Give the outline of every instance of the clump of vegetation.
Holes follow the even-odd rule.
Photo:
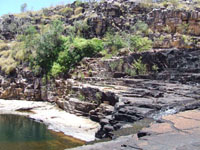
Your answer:
[[[18,48],[18,43],[14,42],[12,42],[9,47],[5,42],[4,45],[0,52],[0,65],[1,69],[4,73],[9,74],[14,71],[16,67],[20,62],[21,61],[17,60],[17,56],[14,54],[14,50]]]
[[[115,55],[119,52],[119,49],[126,47],[126,43],[125,41],[119,33],[114,34],[111,32],[107,32],[105,37],[104,40],[104,45],[107,50],[108,48],[108,53]]]
[[[138,52],[142,52],[148,50],[152,48],[152,44],[153,44],[151,40],[150,40],[146,37],[142,37],[138,35],[134,35],[136,36],[131,36],[130,41],[130,47],[131,51]]]
[[[83,10],[83,8],[81,7],[79,7],[75,9],[74,14],[77,15],[81,14]]]
[[[73,9],[69,7],[66,7],[60,10],[60,12],[61,15],[66,15],[67,16],[73,14]]]
[[[74,24],[75,31],[77,32],[78,36],[82,36],[83,34],[83,38],[85,33],[89,28],[89,24],[88,26],[87,21],[81,20],[79,21],[75,21]]]
[[[135,75],[143,75],[147,74],[147,68],[146,64],[144,64],[142,63],[142,59],[141,56],[138,60],[134,60],[133,64],[132,65],[134,69],[135,73]]]
[[[65,47],[63,52],[62,50],[59,54],[57,61],[55,61],[52,67],[51,72],[52,75],[55,76],[59,75],[61,73],[69,71],[69,69],[73,67],[85,57],[91,57],[93,56],[102,50],[103,50],[103,45],[101,40],[95,38],[87,40],[87,39],[76,37],[73,41],[73,43],[69,44],[69,36],[65,43]]]

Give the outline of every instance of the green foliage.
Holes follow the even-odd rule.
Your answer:
[[[147,74],[147,68],[146,64],[144,64],[142,63],[142,59],[141,56],[138,60],[134,60],[134,63],[132,65],[135,71],[135,74],[138,75],[143,75]]]
[[[32,68],[36,70],[34,71],[37,72],[37,70],[41,70],[42,72],[40,73],[44,74],[48,74],[48,73],[51,69],[52,66],[54,62],[57,58],[58,54],[62,49],[62,46],[63,42],[61,36],[61,34],[63,31],[64,30],[63,25],[61,21],[55,20],[48,26],[43,31],[42,29],[40,34],[37,33],[36,29],[32,26],[31,26],[26,30],[25,34],[21,39],[24,43],[25,51],[27,56],[25,56],[30,62]]]
[[[106,50],[103,52],[102,53],[105,57],[106,58],[110,58],[114,55],[117,55],[119,53],[119,49],[126,47],[126,42],[119,33],[114,34],[111,32],[107,32],[106,35],[103,40],[104,40],[104,46]]]
[[[85,34],[83,33],[89,29],[88,23],[87,25],[87,21],[81,20],[79,21],[74,21],[75,32],[76,31],[79,37],[80,36],[83,34]]]
[[[54,62],[51,70],[51,75],[55,77],[62,72],[63,72],[64,68],[65,67],[63,67],[59,64],[56,62]]]
[[[50,71],[54,61],[57,59],[58,55],[58,53],[62,50],[62,46],[63,42],[60,35],[63,31],[64,30],[63,25],[60,21],[54,21],[49,27],[47,30],[47,31],[42,32],[40,36],[35,39],[36,41],[35,43],[36,57],[33,58],[33,66],[39,66],[42,68],[42,72],[43,74],[47,74]]]
[[[158,72],[158,68],[159,69],[157,65],[155,63],[152,67],[152,71],[157,72]]]
[[[73,41],[76,35],[76,28],[73,26],[67,26],[66,31],[69,36],[69,38],[71,42]]]
[[[83,38],[75,38],[71,44],[69,41],[69,37],[68,40],[65,41],[65,50],[60,52],[58,58],[56,62],[53,66],[51,72],[52,75],[55,76],[59,75],[60,73],[69,71],[69,69],[73,67],[85,57],[91,57],[93,56],[102,50],[103,50],[103,45],[101,40],[95,38],[88,40],[87,40]]]
[[[130,41],[130,50],[136,52],[140,52],[148,50],[152,48],[152,41],[150,40],[146,37],[142,37],[138,35],[133,35],[135,36],[131,36]]]
[[[122,68],[124,63],[123,59],[118,60],[120,61],[116,60],[118,61],[114,61],[109,64],[111,71],[122,71]]]
[[[149,32],[148,28],[149,29],[148,25],[144,22],[140,20],[139,21],[138,20],[132,28],[131,26],[131,30],[132,30],[134,34],[143,34],[148,35],[148,30]]]
[[[98,92],[95,94],[96,100],[99,104],[102,102],[100,102],[102,98],[102,93],[100,92]]]

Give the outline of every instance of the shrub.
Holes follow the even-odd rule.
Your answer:
[[[149,29],[148,25],[144,22],[140,20],[139,21],[138,20],[132,28],[131,26],[131,30],[135,33],[133,34],[143,34],[147,35],[148,33],[148,29]]]
[[[55,21],[49,26],[48,30],[41,34],[36,40],[35,45],[36,43],[35,49],[36,47],[36,56],[37,57],[33,58],[33,65],[39,66],[42,68],[42,72],[43,74],[47,74],[50,70],[53,64],[53,63],[57,58],[59,51],[63,50],[62,49],[62,42],[63,42],[60,36],[64,29],[63,28],[63,24],[59,21]]]
[[[74,24],[75,29],[78,35],[81,36],[83,34],[84,37],[84,32],[88,30],[89,28],[89,27],[86,21],[81,20],[79,21],[75,21]]]
[[[100,51],[103,50],[103,45],[101,40],[95,38],[88,40],[81,38],[75,38],[73,42],[73,43],[69,44],[71,43],[67,40],[66,41],[64,45],[65,45],[65,50],[60,52],[58,58],[56,62],[52,68],[51,73],[54,76],[56,76],[63,72],[65,73],[65,72],[69,71],[69,69],[73,67],[85,57],[91,57],[93,56]]]
[[[54,62],[51,70],[51,75],[55,77],[62,72],[63,72],[64,68],[59,64],[56,62]]]
[[[130,49],[131,51],[140,52],[148,50],[152,48],[152,41],[147,38],[149,37],[142,37],[138,35],[135,35],[131,37],[130,40]]]
[[[119,49],[126,47],[126,43],[124,39],[123,39],[119,33],[114,34],[110,32],[107,32],[105,37],[104,40],[104,45],[106,49],[109,49],[110,53],[113,53],[111,54],[115,55],[117,54]]]

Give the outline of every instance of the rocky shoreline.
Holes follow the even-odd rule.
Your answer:
[[[162,117],[162,121],[156,123],[156,122],[153,123],[147,128],[142,129],[139,133],[127,136],[121,137],[109,142],[98,143],[93,145],[89,145],[71,149],[74,150],[100,150],[104,149],[111,150],[115,149],[116,150],[199,150],[200,146],[200,139],[199,141],[200,133],[200,110],[198,110],[200,109],[182,112],[173,115],[169,115]]]
[[[64,134],[87,142],[92,141],[95,139],[95,134],[97,131],[99,127],[98,123],[93,122],[89,119],[82,117],[78,117],[72,114],[70,114],[60,109],[56,106],[47,102],[37,102],[29,101],[9,100],[2,100],[1,98],[0,103],[0,114],[13,114],[27,116],[27,117],[43,123],[47,125],[49,129],[50,129],[57,132],[63,132]]]

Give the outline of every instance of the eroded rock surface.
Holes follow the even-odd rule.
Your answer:
[[[74,150],[99,150],[103,148],[106,149],[111,150],[115,149],[116,150],[124,150],[122,149],[131,150],[199,150],[200,148],[200,111],[198,110],[191,110],[193,111],[188,111],[179,113],[174,115],[170,115],[162,117],[162,123],[152,123],[149,127],[144,129],[137,134],[124,137],[121,137],[115,140],[109,142],[99,143],[92,145],[85,146],[73,149]]]

